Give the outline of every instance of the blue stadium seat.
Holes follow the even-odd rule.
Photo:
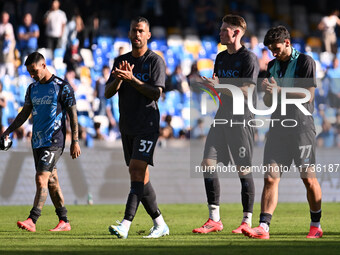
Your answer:
[[[18,74],[19,76],[22,75],[28,75],[29,77],[29,74],[25,65],[20,65],[17,70],[18,70]]]
[[[168,48],[166,39],[153,39],[155,40],[151,40],[148,45],[151,50],[158,50],[164,53],[166,52]]]
[[[56,48],[54,51],[54,59],[58,58],[62,58],[63,60],[65,53],[65,49],[63,48]]]
[[[106,36],[104,37],[101,36],[97,38],[97,47],[103,51],[103,52],[107,52],[110,51],[114,42],[114,41],[113,37],[108,37]]]

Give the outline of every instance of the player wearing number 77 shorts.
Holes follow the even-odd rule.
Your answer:
[[[314,93],[316,85],[315,74],[316,65],[313,59],[309,56],[301,53],[291,46],[289,31],[283,26],[279,26],[270,29],[265,36],[264,43],[274,55],[275,59],[268,63],[267,78],[263,81],[262,85],[265,92],[263,99],[266,106],[271,107],[273,102],[274,94],[278,93],[279,98],[284,98],[282,91],[289,86],[290,92],[285,94],[288,99],[292,102],[298,102],[298,104],[286,104],[286,115],[282,111],[280,102],[271,116],[271,120],[278,120],[270,128],[268,133],[264,151],[264,164],[268,170],[265,175],[261,204],[260,224],[257,228],[242,230],[243,234],[252,238],[265,239],[269,239],[269,228],[270,222],[278,201],[278,187],[283,168],[289,168],[293,160],[296,166],[300,171],[300,175],[306,188],[311,218],[310,231],[306,238],[320,238],[323,234],[320,224],[321,212],[321,199],[322,195],[320,186],[316,177],[314,169],[315,161],[315,128],[312,114],[314,109]],[[290,123],[286,122],[286,126],[281,125],[276,123],[283,123],[287,119]],[[307,93],[311,96],[303,101]],[[305,90],[303,93],[301,87]],[[300,88],[298,92],[296,88]]]
[[[131,21],[130,25],[129,38],[132,44],[132,51],[120,56],[116,59],[110,76],[106,84],[105,93],[105,98],[110,98],[118,92],[120,117],[119,123],[126,165],[129,167],[130,179],[130,190],[126,204],[125,212],[123,220],[116,225],[109,226],[109,230],[111,234],[123,239],[127,238],[130,226],[135,215],[140,202],[141,202],[153,221],[154,225],[151,229],[149,234],[144,238],[158,238],[169,234],[169,229],[163,218],[156,201],[156,195],[149,179],[149,170],[148,165],[153,165],[153,154],[159,134],[159,125],[160,117],[157,102],[165,86],[165,64],[162,58],[147,48],[147,41],[151,38],[150,25],[147,19],[142,17],[137,17]]]
[[[41,214],[41,211],[49,193],[59,219],[58,225],[49,231],[70,231],[71,227],[67,217],[67,211],[64,205],[64,200],[59,183],[56,166],[58,160],[63,152],[65,144],[66,125],[65,127],[66,111],[69,116],[72,133],[72,140],[70,150],[70,156],[74,159],[80,155],[81,151],[78,142],[78,126],[76,106],[76,102],[72,87],[66,82],[58,77],[51,74],[47,68],[44,56],[37,52],[33,52],[26,58],[25,65],[30,75],[35,81],[29,85],[26,93],[24,106],[13,122],[3,134],[1,139],[7,139],[8,135],[22,125],[32,113],[33,122],[32,139],[31,141],[36,171],[35,179],[36,183],[36,192],[33,206],[26,221],[18,221],[17,226],[22,229],[32,232],[36,232],[36,223]]]

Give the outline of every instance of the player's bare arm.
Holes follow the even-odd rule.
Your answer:
[[[219,80],[215,73],[214,73],[212,78],[208,78],[204,76],[201,78],[210,85],[214,87],[215,87],[215,85],[219,84]],[[240,88],[246,99],[248,96],[248,88],[251,87],[255,87],[255,85],[250,83],[244,83]],[[232,94],[229,89],[228,89],[218,88],[220,89],[216,89],[216,91],[226,95],[232,97]]]
[[[264,88],[265,94],[263,99],[266,106],[269,107],[272,105],[272,97],[273,89],[275,88],[277,89],[277,93],[280,94],[281,92],[281,87],[277,85],[277,84],[274,78],[272,76],[270,80],[267,79],[267,78],[263,80],[262,85],[263,90]],[[289,92],[286,94],[286,98],[293,99],[305,98],[306,94],[304,93],[296,93],[298,92],[291,93],[293,92]],[[309,102],[312,102],[314,99],[315,88],[313,87],[307,87],[306,89],[310,92],[311,96]]]
[[[113,70],[111,74],[112,74],[114,78],[115,79],[111,81],[109,80],[106,84],[105,91],[104,95],[106,99],[108,99],[115,95],[118,91],[122,83],[122,81],[117,75],[117,70],[121,70],[123,69],[123,65],[125,61],[121,62],[123,63],[119,63],[118,69],[117,67]]]
[[[70,150],[70,154],[73,159],[74,159],[80,156],[81,152],[80,145],[79,147],[78,132],[78,123],[77,114],[76,105],[72,105],[74,106],[69,107],[66,109],[70,119],[70,124],[72,135],[72,140]]]
[[[272,76],[270,80],[270,82],[267,78],[263,80],[261,84],[262,88],[265,92],[265,94],[263,98],[264,102],[264,104],[268,107],[270,107],[272,104],[272,98],[273,88],[275,87],[278,92],[280,91],[281,87],[278,86],[274,78]]]
[[[306,96],[306,94],[304,93],[292,93],[288,92],[286,96],[286,98],[305,98]],[[311,97],[309,101],[309,103],[313,102],[314,98],[315,91],[315,87],[306,87],[308,88],[303,88],[309,91],[311,96]]]
[[[126,60],[123,66],[123,69],[118,69],[115,73],[119,79],[128,82],[143,95],[153,100],[158,100],[162,92],[162,88],[158,87],[152,86],[150,84],[142,82],[133,75],[133,71],[134,65],[130,65]]]
[[[3,134],[2,136],[6,137],[7,136],[18,128],[27,120],[30,115],[32,111],[32,106],[24,105],[21,111],[17,116],[13,122]]]

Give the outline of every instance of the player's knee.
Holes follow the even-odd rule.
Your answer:
[[[36,179],[36,184],[38,188],[43,187],[45,187],[47,183],[47,181],[46,177],[42,175],[36,174],[35,181]]]
[[[271,176],[267,176],[264,180],[264,185],[267,186],[273,186],[278,185],[278,184],[280,180],[279,178],[275,178]]]
[[[130,176],[132,181],[139,181],[144,182],[144,180],[147,168],[147,163],[143,161],[139,160],[132,160],[130,161],[129,170]]]
[[[130,176],[132,181],[137,181],[144,182],[145,175],[145,171],[147,171],[143,168],[139,167],[129,167]]]
[[[58,181],[57,177],[52,175],[52,176],[49,177],[48,184],[49,187],[56,186],[58,182]]]
[[[317,187],[318,182],[316,178],[302,178],[302,180],[304,184],[307,189],[311,189],[315,187],[316,185]]]
[[[210,159],[203,159],[201,163],[201,166],[215,166],[216,164],[216,160]]]

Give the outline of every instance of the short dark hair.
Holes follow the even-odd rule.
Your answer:
[[[24,66],[28,66],[34,63],[37,63],[42,60],[45,60],[43,55],[41,53],[37,52],[32,52],[34,53],[29,54],[24,64],[26,65]]]
[[[282,26],[276,26],[278,27],[274,27],[268,30],[265,36],[264,41],[264,45],[267,46],[268,46],[274,43],[282,43],[287,39],[291,40],[290,39],[290,34],[287,29],[286,27]]]
[[[149,27],[150,27],[150,23],[149,23],[148,19],[145,19],[147,18],[140,16],[138,16],[132,19],[130,24],[135,23],[133,22],[138,23],[143,22],[147,24],[148,26]]]
[[[247,27],[246,22],[243,17],[242,17],[238,15],[232,14],[227,14],[229,15],[225,15],[222,19],[223,22],[229,24],[229,25],[241,28],[243,31],[244,32],[246,31]]]

